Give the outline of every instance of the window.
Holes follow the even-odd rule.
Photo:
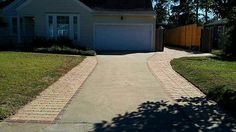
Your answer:
[[[79,18],[78,16],[73,14],[74,15],[66,15],[68,14],[63,15],[59,15],[55,14],[56,15],[51,15],[47,16],[47,28],[48,36],[53,38],[54,37],[71,37],[69,38],[78,41],[79,37]]]
[[[17,33],[17,18],[16,17],[12,17],[11,21],[12,25],[12,31],[11,31],[13,35],[16,35]]]
[[[60,36],[69,37],[69,16],[57,16],[57,35]]]

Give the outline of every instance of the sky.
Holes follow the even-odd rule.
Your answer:
[[[203,9],[199,9],[199,15],[200,13],[199,18],[200,19],[204,18],[204,15],[202,15],[206,13],[205,12]],[[214,16],[213,12],[209,12],[208,15],[209,19],[212,19]],[[171,4],[176,5],[180,4],[178,2],[176,3],[172,2]],[[156,2],[152,0],[153,2],[153,8],[154,6],[156,3]],[[171,13],[171,12],[170,11],[170,13]]]

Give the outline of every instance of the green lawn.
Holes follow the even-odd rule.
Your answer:
[[[211,57],[189,57],[191,58],[186,58],[174,59],[171,63],[172,66],[174,70],[175,70],[195,85],[210,98],[228,108],[236,105],[236,61],[227,61]],[[230,110],[232,111],[231,107]]]
[[[57,80],[66,73],[81,62],[85,58],[80,56],[77,57],[73,56],[54,55],[40,54],[31,53],[9,52],[0,52],[0,120],[5,118],[12,114],[18,109],[27,103],[32,100],[41,92],[51,84]]]

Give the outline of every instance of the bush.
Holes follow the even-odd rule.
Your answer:
[[[234,58],[235,60],[236,56],[236,38],[235,40],[236,32],[236,24],[235,26],[236,20],[236,7],[234,7],[231,12],[232,13],[228,13],[231,15],[228,15],[227,32],[221,37],[223,37],[223,41],[221,41],[223,47],[222,47],[224,55],[227,57]]]
[[[0,106],[0,121],[10,116],[11,114],[11,112],[5,108],[1,108]]]
[[[37,52],[42,53],[47,53],[62,54],[66,54],[79,55],[94,56],[96,55],[96,52],[92,50],[81,50],[77,49],[64,46],[63,47],[55,45],[52,46],[47,48],[37,48],[33,51]]]
[[[220,86],[210,89],[207,95],[208,98],[215,101],[220,105],[229,111],[234,115],[236,116],[236,107],[231,107],[236,105],[236,93],[235,91],[228,88],[226,88],[223,86]]]

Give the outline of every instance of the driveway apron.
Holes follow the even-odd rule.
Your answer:
[[[153,56],[155,53],[133,53],[131,54],[103,55],[97,55],[98,64],[94,71],[84,83],[80,89],[70,102],[55,124],[17,124],[4,122],[0,124],[0,131],[21,132],[33,131],[48,132],[78,132],[95,131],[99,132],[110,131],[114,132],[127,131],[145,131],[149,132],[160,131],[236,131],[236,125],[235,120],[221,110],[215,103],[211,103],[203,97],[196,96],[198,97],[185,98],[178,100],[174,100],[170,93],[173,90],[167,91],[162,82],[159,81],[158,76],[161,76],[165,78],[164,72],[159,73],[155,73],[156,70],[152,73],[148,66],[147,61],[150,57],[159,58],[158,56]],[[158,63],[163,63],[160,59]]]
[[[152,74],[148,68],[147,63],[147,59],[153,55],[152,53],[139,53],[137,54],[111,55],[98,55],[98,64],[94,72],[91,76],[82,87],[78,95],[73,100],[61,118],[60,122],[77,122],[92,123],[101,122],[102,120],[111,121],[111,119],[119,114],[123,114],[127,112],[135,111],[140,104],[147,101],[153,101],[170,100],[163,89],[160,84]]]

